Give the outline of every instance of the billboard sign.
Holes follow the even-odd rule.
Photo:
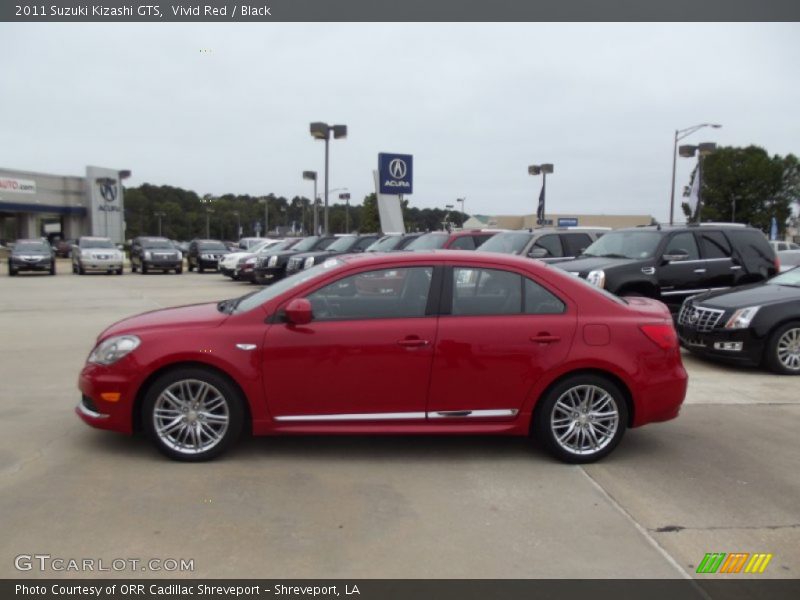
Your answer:
[[[557,223],[559,227],[573,227],[578,226],[578,222],[579,222],[578,218],[558,218]]]
[[[395,195],[411,194],[413,190],[413,159],[412,155],[388,153],[380,153],[378,162],[379,184],[379,194]]]
[[[19,193],[36,194],[36,182],[32,180],[2,177],[0,180],[0,191]]]

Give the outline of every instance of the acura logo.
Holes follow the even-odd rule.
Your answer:
[[[406,162],[398,158],[396,158],[390,161],[388,169],[391,176],[396,179],[402,179],[406,176],[407,170]]]
[[[104,200],[109,203],[113,202],[116,198],[117,192],[117,186],[112,182],[106,182],[101,184],[100,189],[100,193]]]

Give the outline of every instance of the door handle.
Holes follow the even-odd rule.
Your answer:
[[[742,267],[738,265],[735,265],[730,267],[731,270],[741,270],[742,268]]]
[[[706,271],[705,267],[700,269],[695,269],[694,272],[699,274],[701,273],[705,273]]]
[[[423,347],[428,345],[430,341],[419,339],[404,339],[398,341],[397,344],[403,347],[413,348],[418,347]]]
[[[561,340],[560,336],[556,336],[545,332],[543,332],[530,337],[530,341],[543,344],[547,344],[557,342]]]

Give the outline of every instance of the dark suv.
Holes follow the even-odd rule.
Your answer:
[[[214,240],[196,239],[191,241],[188,248],[187,261],[187,267],[190,272],[196,268],[200,274],[207,269],[217,271],[220,259],[230,253],[227,247],[222,241]]]
[[[338,237],[335,241],[324,249],[300,253],[290,256],[286,269],[287,276],[325,261],[326,259],[345,254],[358,253],[363,252],[368,247],[378,240],[381,236],[377,234],[369,234],[365,235],[347,235]]]
[[[143,275],[156,269],[165,272],[173,270],[178,274],[182,273],[183,267],[183,255],[169,239],[161,237],[138,237],[133,240],[130,253],[132,273],[140,270]]]
[[[549,227],[529,230],[501,232],[495,235],[480,246],[479,251],[493,252],[518,255],[541,260],[550,263],[566,261],[575,258],[581,254],[595,241],[610,231],[610,228],[597,228],[571,227],[553,228]]]
[[[630,295],[651,297],[672,305],[680,305],[686,297],[701,293],[765,280],[778,272],[777,259],[764,234],[756,229],[739,224],[708,224],[673,227],[651,226],[622,229],[608,232],[595,242],[577,259],[560,263],[556,266],[581,277],[594,285],[621,296]]]
[[[14,276],[23,271],[31,271],[46,272],[52,275],[56,275],[55,266],[55,258],[53,250],[49,243],[43,239],[21,239],[16,241],[12,251],[8,259],[8,268],[9,276]]]

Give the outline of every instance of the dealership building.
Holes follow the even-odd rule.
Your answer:
[[[92,166],[86,166],[85,176],[67,176],[0,168],[0,239],[41,238],[48,231],[59,231],[62,239],[74,239],[84,235],[109,237],[116,243],[122,243],[124,238],[124,204],[122,180],[130,175],[131,171]]]

